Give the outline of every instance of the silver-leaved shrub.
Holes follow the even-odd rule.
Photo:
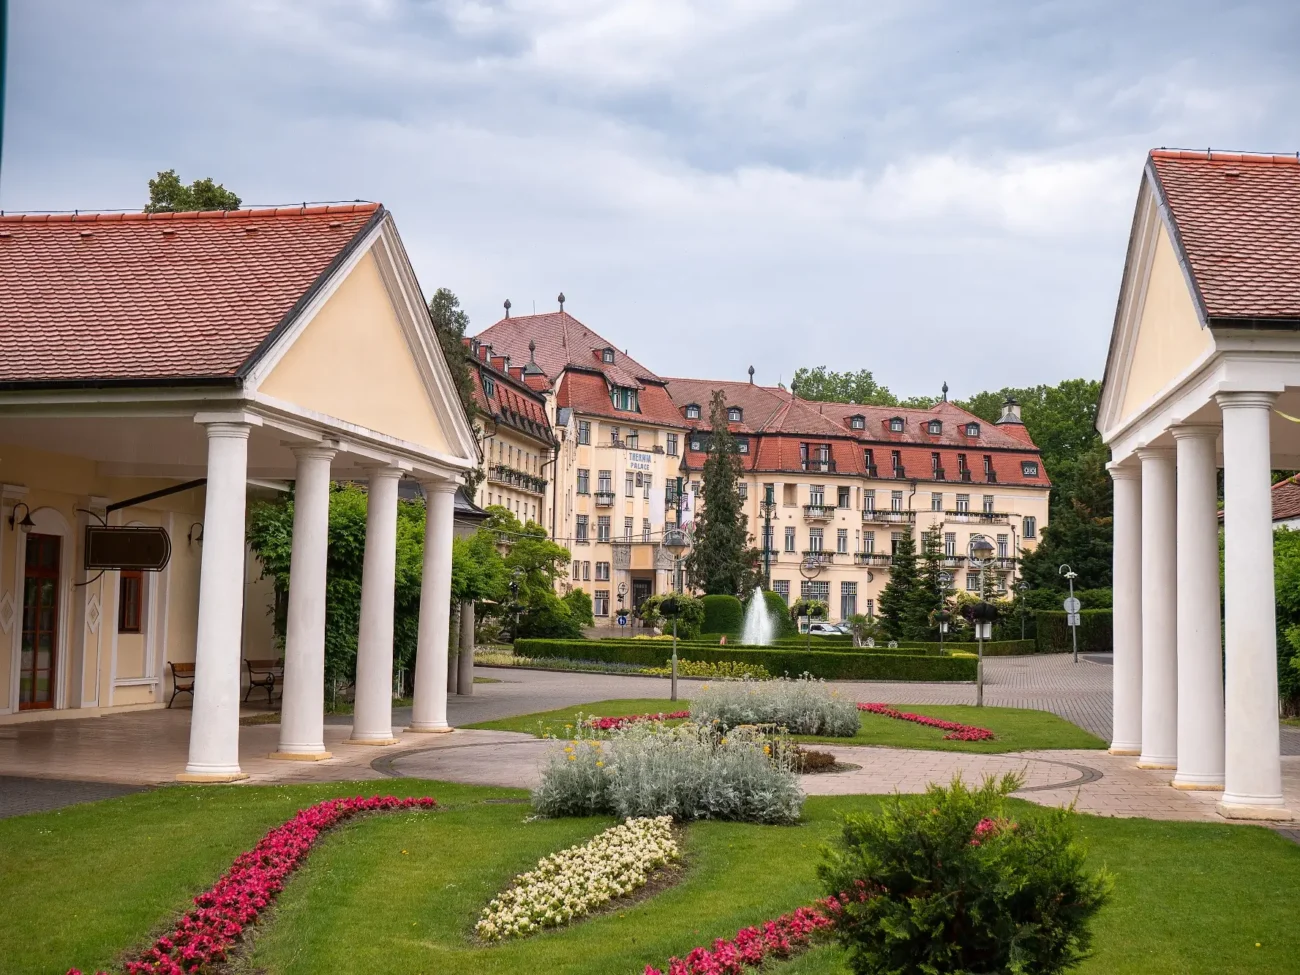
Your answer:
[[[805,676],[797,679],[784,678],[770,681],[731,681],[704,685],[691,697],[691,720],[701,725],[716,724],[724,729],[747,725],[775,726],[794,734],[850,737],[856,734],[861,723],[856,703],[822,681]]]

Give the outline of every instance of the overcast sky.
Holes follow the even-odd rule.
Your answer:
[[[1292,152],[1300,149],[1300,5],[1291,0],[1249,3],[1198,0],[1030,3],[855,0],[506,0],[491,2],[389,0],[10,0],[9,77],[0,206],[8,210],[139,208],[155,171],[175,167],[185,181],[210,175],[253,205],[358,198],[381,201],[393,212],[426,294],[443,285],[459,294],[477,331],[498,319],[506,297],[518,313],[553,309],[560,290],[576,316],[661,374],[743,379],[751,363],[760,382],[788,381],[797,365],[869,368],[898,394],[935,393],[946,378],[954,394],[1101,374],[1145,150],[1159,145]]]

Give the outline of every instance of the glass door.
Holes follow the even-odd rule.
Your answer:
[[[58,614],[58,595],[61,537],[33,533],[26,536],[26,553],[24,577],[23,624],[20,655],[19,710],[51,708],[54,701]]]

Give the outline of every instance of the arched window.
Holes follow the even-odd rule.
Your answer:
[[[740,407],[728,407],[727,414],[728,422],[741,422],[743,413]]]

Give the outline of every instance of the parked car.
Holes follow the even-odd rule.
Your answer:
[[[809,632],[813,635],[835,636],[842,635],[848,635],[850,631],[845,624],[834,624],[824,621],[811,621]]]

